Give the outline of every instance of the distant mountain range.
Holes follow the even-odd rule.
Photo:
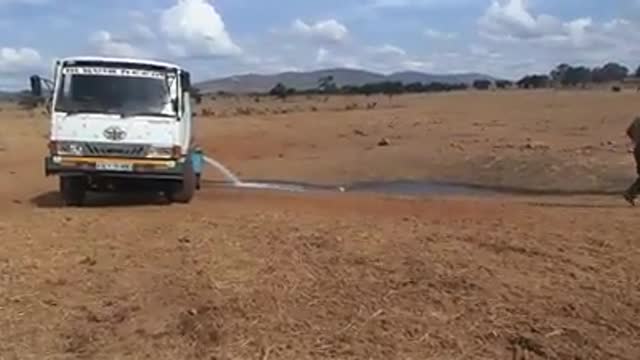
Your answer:
[[[336,85],[340,87],[347,85],[360,86],[369,83],[388,81],[399,81],[406,84],[418,82],[423,83],[439,82],[448,84],[459,83],[471,84],[476,80],[489,80],[494,81],[498,79],[488,75],[478,73],[434,74],[411,71],[393,73],[388,75],[363,70],[343,68],[337,68],[306,72],[286,72],[268,75],[254,74],[238,75],[206,81],[194,84],[202,93],[208,93],[222,91],[236,93],[267,92],[280,82],[288,87],[300,90],[313,89],[318,87],[318,79],[332,75]]]
[[[436,82],[448,84],[470,84],[477,80],[488,80],[495,81],[499,79],[489,75],[478,73],[435,74],[412,71],[398,72],[387,75],[379,73],[356,69],[340,68],[303,72],[286,72],[274,74],[252,74],[238,75],[205,81],[194,84],[202,93],[209,93],[221,91],[236,93],[267,92],[280,82],[288,87],[300,90],[313,89],[317,88],[319,79],[328,76],[332,76],[336,85],[340,87],[348,85],[359,86],[369,83],[389,81],[398,81],[406,84],[419,82],[425,84]],[[0,99],[16,99],[19,92],[12,92],[0,91]]]
[[[12,92],[4,91],[0,91],[0,101],[12,101],[18,98],[19,94],[18,92]]]

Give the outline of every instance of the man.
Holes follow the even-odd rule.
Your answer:
[[[634,147],[633,152],[636,165],[636,172],[638,176],[636,180],[627,190],[624,194],[624,199],[632,205],[635,206],[635,200],[637,196],[640,191],[640,117],[636,117],[626,130],[626,134],[633,143]]]

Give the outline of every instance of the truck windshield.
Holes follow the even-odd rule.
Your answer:
[[[175,73],[152,72],[135,70],[103,68],[99,70],[84,68],[65,68],[59,82],[55,110],[68,113],[91,112],[118,114],[125,116],[145,115],[168,116],[176,116],[172,102],[176,81]]]

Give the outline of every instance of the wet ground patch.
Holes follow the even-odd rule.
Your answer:
[[[356,182],[345,184],[338,184],[330,185],[291,181],[255,179],[245,181],[240,185],[219,181],[203,181],[204,185],[212,187],[227,187],[251,190],[275,190],[297,192],[340,192],[384,194],[414,196],[447,196],[458,195],[487,197],[505,195],[515,196],[519,195],[524,196],[609,196],[618,195],[624,190],[620,189],[601,189],[597,188],[589,189],[572,190],[557,188],[532,188],[484,184],[461,183],[441,181],[421,180],[369,181]]]

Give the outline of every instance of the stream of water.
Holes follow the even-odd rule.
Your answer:
[[[240,179],[236,176],[228,169],[223,165],[214,159],[205,156],[204,159],[205,162],[218,170],[222,173],[225,178],[235,185],[238,185],[242,183]]]
[[[205,162],[220,171],[223,175],[234,187],[252,189],[279,190],[285,191],[300,192],[304,192],[305,188],[301,186],[285,184],[261,183],[255,182],[244,182],[242,181],[226,167],[216,160],[205,156],[204,158]]]

